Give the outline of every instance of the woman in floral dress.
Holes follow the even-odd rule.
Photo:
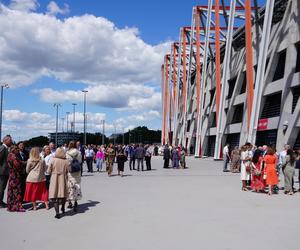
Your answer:
[[[23,167],[21,161],[17,158],[18,150],[17,146],[13,146],[8,156],[7,160],[9,168],[9,179],[8,183],[7,200],[7,210],[13,212],[25,212],[25,210],[22,206],[21,184],[21,176]]]

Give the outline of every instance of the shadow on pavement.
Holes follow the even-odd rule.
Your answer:
[[[80,204],[79,202],[77,209],[77,212],[74,212],[73,209],[65,212],[66,213],[62,215],[62,217],[69,216],[73,216],[77,214],[81,214],[86,212],[86,211],[90,210],[91,207],[94,207],[101,203],[98,201],[94,201],[88,200],[88,202]]]

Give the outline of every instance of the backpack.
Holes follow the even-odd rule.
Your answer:
[[[81,170],[81,165],[76,157],[72,157],[72,160],[70,166],[71,164],[71,173],[78,172]]]

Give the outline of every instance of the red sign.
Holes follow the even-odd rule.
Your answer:
[[[258,126],[257,130],[260,131],[266,130],[268,126],[268,119],[260,119],[258,122]]]

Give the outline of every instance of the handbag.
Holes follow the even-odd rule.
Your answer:
[[[245,165],[246,169],[246,172],[249,173],[251,172],[251,165],[249,163],[245,163],[246,167]]]

